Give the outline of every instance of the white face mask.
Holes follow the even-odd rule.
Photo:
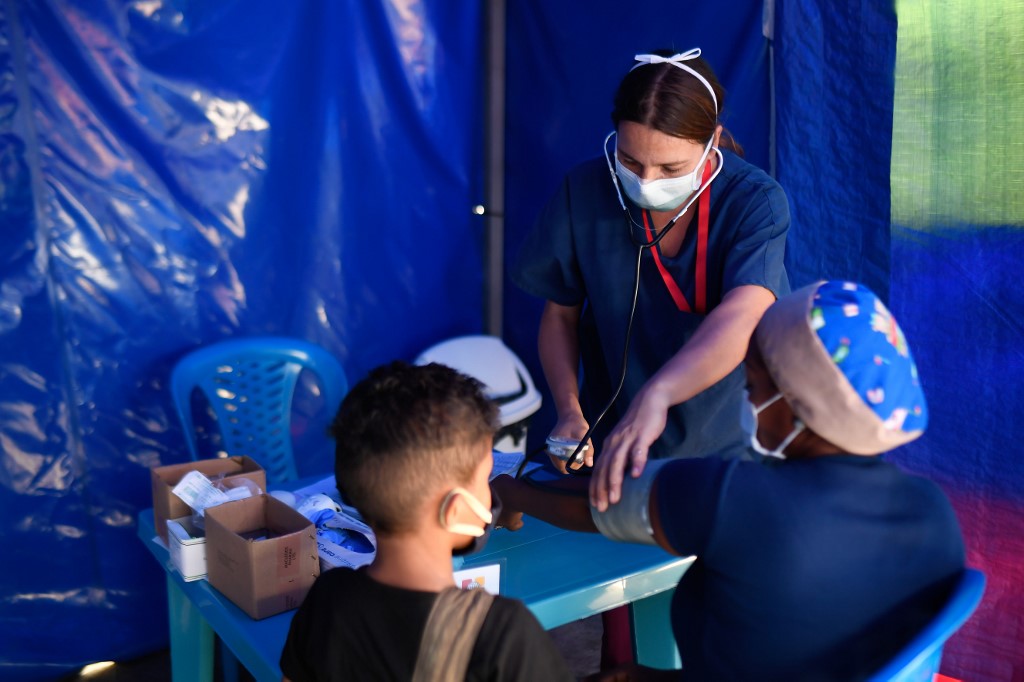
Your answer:
[[[673,210],[682,204],[684,200],[701,186],[701,171],[712,149],[713,137],[708,143],[694,170],[682,176],[645,181],[620,163],[616,149],[615,158],[615,170],[623,189],[628,197],[638,206],[645,209],[657,211]]]
[[[470,491],[462,487],[455,487],[447,494],[441,504],[439,516],[441,526],[450,532],[473,537],[480,537],[484,536],[488,526],[494,522],[494,515]],[[464,499],[472,512],[484,523],[483,527],[458,522],[448,525],[446,518],[446,512],[456,495],[461,495]]]
[[[797,419],[794,428],[780,444],[773,450],[766,449],[760,442],[757,435],[758,421],[758,415],[768,407],[782,398],[782,394],[778,393],[760,406],[756,406],[750,401],[748,391],[744,388],[740,419],[741,429],[749,435],[751,446],[755,451],[764,456],[785,459],[784,449],[806,428],[801,420]]]

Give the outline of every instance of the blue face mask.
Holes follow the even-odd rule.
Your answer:
[[[443,528],[453,533],[470,536],[472,540],[467,546],[452,550],[453,556],[464,556],[481,552],[485,546],[495,522],[500,515],[502,508],[500,499],[495,492],[491,491],[492,503],[490,511],[467,489],[460,487],[456,487],[449,492],[442,502],[440,509],[440,522]],[[448,525],[446,521],[446,510],[456,495],[463,496],[471,510],[484,523],[483,527],[468,524],[458,523]]]
[[[801,420],[797,419],[794,428],[778,446],[771,451],[760,443],[757,435],[758,423],[758,415],[781,398],[783,394],[779,393],[757,407],[750,400],[748,391],[744,388],[741,406],[740,421],[741,428],[749,437],[751,446],[755,451],[764,456],[785,459],[784,449],[806,428]]]

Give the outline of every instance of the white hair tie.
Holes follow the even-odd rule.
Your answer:
[[[690,73],[703,83],[711,95],[715,106],[716,119],[719,113],[717,98],[713,89],[709,82],[699,73],[683,62],[700,57],[701,53],[700,48],[693,48],[685,52],[676,54],[670,57],[665,57],[654,54],[641,54],[635,55],[635,59],[638,63],[633,66],[630,70],[631,71],[644,65],[652,64],[669,63]]]

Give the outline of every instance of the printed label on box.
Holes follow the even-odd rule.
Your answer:
[[[297,542],[288,542],[280,541],[277,546],[277,579],[282,582],[287,582],[293,579],[299,572],[300,564],[297,549]]]

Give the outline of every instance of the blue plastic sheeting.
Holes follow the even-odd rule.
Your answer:
[[[777,125],[777,179],[790,196],[793,224],[787,244],[787,266],[794,288],[819,279],[848,279],[866,284],[884,299],[888,298],[890,263],[890,164],[896,40],[896,17],[893,3],[870,0],[836,3],[825,0],[777,0],[776,5],[775,46]]]
[[[762,0],[736,0],[726,3],[669,2],[624,4],[607,0],[596,0],[584,4],[530,0],[508,3],[508,51],[506,222],[506,264],[515,260],[524,236],[566,173],[576,163],[602,154],[602,141],[612,129],[611,112],[615,88],[634,62],[634,55],[664,48],[681,52],[699,46],[727,91],[721,120],[745,148],[747,159],[767,170],[770,114],[767,44],[762,31]],[[506,343],[523,359],[545,397],[528,433],[529,448],[541,446],[556,420],[536,351],[537,325],[544,302],[526,295],[506,279],[504,333]]]
[[[129,658],[167,644],[163,578],[135,537],[134,516],[150,503],[148,467],[187,458],[166,390],[169,367],[187,351],[220,338],[264,334],[293,335],[319,343],[337,356],[353,382],[381,361],[409,358],[446,337],[481,331],[482,222],[469,211],[481,198],[481,4],[404,1],[330,3],[267,0],[84,2],[42,0],[0,4],[0,330],[0,538],[6,565],[0,577],[0,679],[51,678],[90,661]],[[300,474],[330,469],[329,449],[300,456]]]
[[[1019,295],[1021,256],[1024,252],[1024,228],[1009,226],[959,225],[953,227],[937,226],[924,231],[898,227],[893,242],[893,307],[913,349],[927,393],[930,414],[928,436],[902,449],[901,461],[947,485],[956,485],[964,495],[983,491],[996,498],[1024,502],[1024,468],[1020,456],[1020,444],[1024,441],[1024,422],[1015,416],[1024,413],[1024,394],[1015,388],[1024,382],[1024,354],[1020,347],[1024,307],[1024,298]],[[1020,583],[1024,583],[1024,564],[1019,564]]]
[[[1018,226],[962,225],[931,225],[925,230],[893,229],[893,309],[912,346],[929,403],[929,428],[925,436],[894,453],[894,461],[939,482],[952,500],[965,537],[969,564],[983,571],[989,578],[980,610],[944,649],[942,671],[953,678],[967,680],[1019,680],[1024,672],[1020,618],[1024,608],[1024,464],[1020,458],[1024,434],[1024,394],[1017,388],[1024,384],[1024,354],[1021,350],[1024,302],[1019,292],[1021,257],[1024,253],[1024,231]]]

